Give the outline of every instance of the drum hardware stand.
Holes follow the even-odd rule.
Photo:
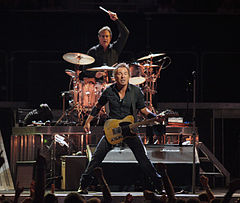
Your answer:
[[[61,116],[57,121],[55,125],[58,125],[61,120],[62,122],[62,119],[66,116],[68,118],[70,114],[74,109],[70,109],[72,110],[70,111],[67,109],[65,109],[66,97],[65,92],[62,93],[63,100],[61,101],[63,101],[62,106],[63,104],[62,115]]]
[[[157,93],[157,91],[155,89],[155,84],[157,80],[157,78],[160,78],[160,74],[161,70],[166,69],[171,63],[171,58],[167,56],[157,61],[159,64],[162,61],[161,65],[159,65],[159,68],[156,74],[153,74],[153,57],[150,57],[150,59],[149,68],[147,68],[146,81],[145,87],[146,89],[146,99],[148,107],[152,112],[156,113],[156,111],[153,106],[152,102],[152,98],[153,94]],[[164,66],[167,58],[169,60],[168,64]]]
[[[155,84],[157,77],[161,76],[160,75],[160,72],[162,68],[161,66],[159,69],[158,74],[155,75],[151,72],[153,72],[152,63],[152,59],[153,59],[151,56],[150,60],[150,64],[148,68],[147,67],[146,82],[145,86],[146,90],[146,99],[147,105],[149,109],[150,110],[154,113],[156,113],[156,111],[154,107],[153,108],[152,99],[153,94],[157,93],[156,92],[155,87],[154,83]]]
[[[50,184],[55,187],[55,181],[60,178],[63,178],[60,176],[56,176],[55,163],[56,165],[56,146],[55,135],[52,135],[52,140],[50,146],[49,145],[48,149],[50,152],[50,177],[45,180],[47,181],[51,181],[45,184],[47,185],[44,187],[48,188],[46,187]]]
[[[83,101],[79,101],[79,94],[81,93],[81,89],[80,91],[79,86],[80,82],[79,75],[81,72],[78,68],[74,69],[76,70],[74,76],[72,76],[69,86],[70,88],[72,82],[73,84],[73,107],[69,110],[70,109],[65,109],[65,102],[66,104],[65,93],[63,96],[63,112],[61,116],[58,120],[55,125],[56,125],[66,116],[70,116],[71,113],[75,110],[77,110],[78,115],[78,119],[79,123],[81,123],[83,119],[81,115],[83,111],[83,107],[81,106],[82,102]]]

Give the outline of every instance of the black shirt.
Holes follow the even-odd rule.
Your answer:
[[[110,43],[106,51],[104,51],[104,48],[99,44],[95,46],[94,46],[88,50],[87,54],[91,56],[95,59],[95,62],[87,66],[85,66],[83,71],[81,74],[80,78],[87,77],[95,77],[96,72],[94,71],[86,71],[86,69],[88,69],[92,67],[99,67],[104,65],[111,66],[118,62],[119,56],[123,49],[126,43],[129,33],[129,32],[125,25],[119,20],[114,21],[116,22],[118,28],[119,34],[117,40],[112,43]]]
[[[132,103],[131,98],[131,91],[134,91],[134,101],[136,105],[136,109],[141,109],[145,107],[144,96],[144,95],[140,88],[134,85],[129,84],[125,94],[124,98],[121,100],[118,93],[118,89],[116,87],[116,83],[114,83],[105,90],[100,97],[98,101],[98,103],[102,106],[104,106],[108,101],[109,103],[109,108],[110,112],[109,113],[109,117],[115,119],[122,119],[127,116],[129,115],[133,115]]]

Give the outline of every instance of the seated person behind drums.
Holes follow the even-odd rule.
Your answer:
[[[123,22],[119,20],[117,14],[110,11],[109,12],[110,19],[114,21],[117,25],[119,33],[117,40],[112,43],[110,43],[112,38],[112,32],[110,28],[111,27],[106,26],[102,27],[98,32],[99,45],[94,46],[88,50],[87,54],[91,56],[95,59],[95,62],[89,66],[85,66],[83,71],[80,75],[80,79],[83,79],[84,77],[93,78],[101,78],[106,75],[106,73],[102,72],[91,71],[87,71],[85,70],[93,67],[108,66],[112,66],[118,62],[119,55],[120,55],[126,43],[129,33],[128,29],[126,27],[123,23]],[[109,78],[111,74],[111,73],[108,74]]]

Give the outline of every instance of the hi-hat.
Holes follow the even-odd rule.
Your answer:
[[[65,73],[72,77],[74,77],[76,73],[75,71],[69,69],[65,69]]]
[[[152,64],[153,65],[149,64],[144,64],[143,66],[147,68],[152,67],[160,67],[158,65]]]
[[[165,53],[160,53],[156,54],[150,54],[147,56],[142,57],[136,60],[139,60],[137,61],[143,60],[150,59],[158,56],[165,55]]]
[[[104,70],[108,71],[111,71],[115,69],[116,69],[116,67],[102,66],[98,67],[95,67],[87,69],[89,71],[106,71]]]
[[[88,55],[80,53],[67,53],[63,55],[63,59],[68,62],[79,65],[87,65],[92,63],[96,60],[94,58]]]

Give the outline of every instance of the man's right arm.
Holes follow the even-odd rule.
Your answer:
[[[116,48],[119,54],[121,53],[127,41],[129,35],[129,31],[125,25],[122,21],[118,19],[118,20],[115,21],[117,25],[119,33],[118,38],[114,45],[115,47],[116,45]]]
[[[90,126],[91,121],[95,118],[101,109],[102,108],[102,104],[101,106],[98,102],[93,108],[86,121],[83,128],[84,128],[85,132],[89,133],[88,132],[90,131],[90,128],[91,124]]]

